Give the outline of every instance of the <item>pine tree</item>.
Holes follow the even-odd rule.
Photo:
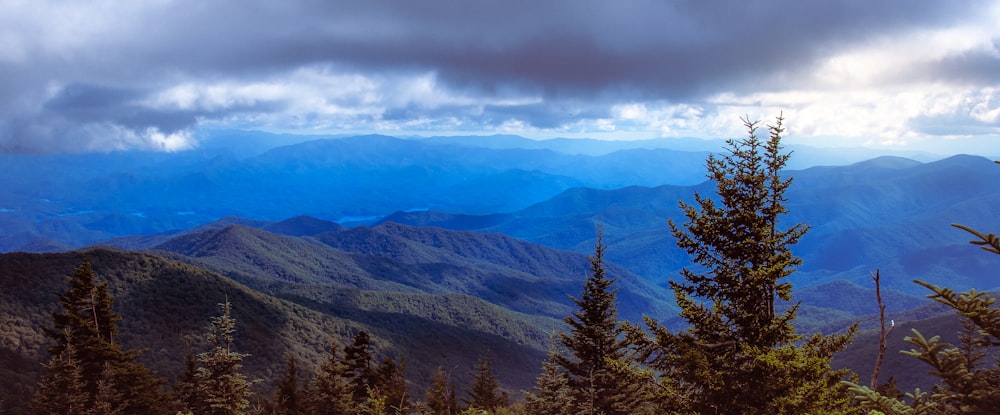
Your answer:
[[[580,309],[564,320],[570,327],[570,334],[562,334],[559,338],[571,355],[554,355],[555,362],[566,370],[576,408],[584,414],[603,414],[608,415],[629,414],[635,397],[628,393],[631,389],[626,379],[610,367],[609,362],[624,360],[629,348],[617,316],[616,291],[612,286],[616,280],[607,277],[603,262],[605,248],[602,233],[598,231],[598,238],[593,255],[589,257],[590,273],[580,299],[572,299]]]
[[[368,389],[375,386],[375,371],[373,365],[374,358],[371,350],[372,346],[370,336],[364,331],[360,331],[354,336],[353,343],[349,346],[345,347],[345,359],[347,366],[345,373],[350,382],[351,387],[355,402],[360,404],[366,402],[368,398]]]
[[[197,401],[197,387],[196,383],[197,367],[197,362],[195,354],[193,350],[189,345],[185,355],[185,359],[181,372],[175,382],[173,389],[175,404],[180,412],[184,413],[191,412],[198,406]]]
[[[659,404],[665,412],[709,414],[810,414],[851,412],[838,381],[846,374],[830,369],[832,354],[846,347],[852,332],[835,336],[814,335],[807,338],[796,334],[792,325],[797,305],[778,313],[776,301],[791,301],[791,285],[785,280],[802,262],[789,250],[808,229],[803,223],[785,227],[780,218],[787,213],[785,193],[792,181],[780,174],[790,154],[781,153],[782,117],[778,117],[775,125],[769,126],[770,138],[763,142],[755,135],[759,123],[743,120],[749,135],[744,139],[727,141],[727,154],[707,158],[708,178],[716,184],[716,198],[695,194],[695,204],[679,203],[687,219],[682,229],[671,220],[669,224],[678,246],[691,255],[696,267],[681,270],[682,281],[669,282],[688,328],[676,333],[647,318],[648,335],[631,328],[632,337],[641,347],[640,359],[659,375]]]
[[[87,415],[120,415],[126,413],[123,408],[116,404],[121,401],[122,396],[120,392],[121,386],[116,384],[112,367],[106,364],[105,369],[98,381],[98,389],[94,401],[93,406]]]
[[[455,392],[455,385],[449,381],[448,377],[442,368],[439,366],[436,371],[432,384],[425,393],[425,397],[426,405],[429,410],[431,415],[454,415],[458,413]]]
[[[375,378],[371,389],[377,394],[379,398],[384,398],[387,405],[397,413],[406,413],[412,405],[407,392],[407,386],[405,376],[405,363],[397,363],[392,357],[387,357],[377,367],[375,371]]]
[[[954,345],[941,341],[939,336],[927,338],[915,328],[904,340],[914,347],[903,354],[922,361],[933,369],[931,373],[939,378],[938,384],[934,386],[930,394],[916,390],[905,395],[906,399],[846,381],[855,397],[869,407],[875,408],[889,415],[944,414],[1000,414],[1000,362],[996,358],[997,349],[1000,345],[1000,308],[995,307],[996,299],[989,295],[974,289],[961,293],[921,281],[914,281],[933,292],[928,297],[955,310],[962,319],[963,327],[959,334],[959,345]],[[984,234],[963,225],[952,225],[973,234],[977,239],[970,241],[988,252],[1000,255],[1000,238],[993,234]]]
[[[576,413],[572,393],[566,373],[562,372],[556,361],[556,353],[554,349],[550,351],[548,358],[542,363],[542,373],[538,376],[534,391],[525,395],[525,410],[530,415],[570,415]]]
[[[334,341],[329,346],[330,352],[317,368],[315,374],[306,394],[308,413],[314,415],[340,415],[356,413],[357,407],[354,400],[353,391],[348,379],[345,375],[348,371],[348,367],[345,361],[340,358],[339,347]]]
[[[88,405],[89,397],[85,389],[85,383],[83,379],[83,368],[76,356],[76,349],[73,343],[71,334],[67,333],[67,340],[60,353],[53,355],[50,360],[45,366],[46,371],[37,391],[29,405],[29,413],[37,415],[74,414],[83,414]]]
[[[222,314],[211,319],[211,327],[207,338],[213,349],[197,356],[199,365],[195,374],[196,393],[198,406],[193,412],[200,415],[229,415],[242,414],[249,406],[250,388],[254,382],[249,381],[240,371],[243,361],[248,355],[231,351],[235,330],[235,320],[231,314],[232,306],[228,299],[221,304]]]
[[[286,369],[284,377],[280,379],[275,388],[274,405],[274,413],[281,415],[296,415],[300,413],[302,409],[301,400],[301,394],[299,388],[299,376],[295,357],[290,355],[286,362]]]
[[[134,361],[142,354],[134,350],[124,351],[116,339],[118,335],[117,324],[122,318],[112,308],[114,299],[109,292],[107,282],[98,283],[90,262],[85,259],[68,280],[70,286],[65,292],[57,295],[62,309],[51,314],[53,326],[42,330],[57,343],[48,350],[54,356],[63,353],[72,339],[79,364],[88,408],[112,412],[159,414],[167,413],[167,398],[162,389],[163,381],[155,376],[147,367]],[[99,394],[102,401],[97,401]]]
[[[492,411],[497,408],[507,406],[504,396],[500,390],[499,383],[492,369],[492,360],[484,357],[480,357],[475,367],[475,371],[472,385],[468,393],[467,407],[488,411]]]

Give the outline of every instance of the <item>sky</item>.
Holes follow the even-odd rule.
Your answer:
[[[823,147],[858,146],[919,151],[1000,153],[1000,1],[872,0],[765,0],[749,2],[680,0],[474,0],[381,1],[301,0],[150,0],[144,1],[0,0],[0,152],[25,153],[143,150],[177,151],[195,147],[215,130],[240,129],[302,134],[472,135],[515,134],[531,138],[576,137],[622,140],[668,137],[728,138],[745,136],[740,116],[771,123],[778,114],[784,115],[787,141]]]

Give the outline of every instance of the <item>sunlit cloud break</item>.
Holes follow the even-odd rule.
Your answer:
[[[111,151],[131,149],[177,151],[197,146],[195,139],[208,127],[306,133],[494,134],[511,133],[534,137],[590,137],[615,140],[662,137],[727,138],[741,134],[739,117],[766,118],[784,113],[792,141],[824,146],[868,145],[919,150],[947,149],[989,151],[1000,135],[1000,1],[985,1],[943,5],[936,2],[859,4],[838,1],[807,5],[779,0],[722,6],[698,3],[556,1],[543,8],[527,9],[494,0],[459,5],[442,1],[387,6],[358,1],[235,4],[174,1],[136,4],[109,0],[85,6],[44,2],[0,4],[0,94],[0,149],[7,151]]]

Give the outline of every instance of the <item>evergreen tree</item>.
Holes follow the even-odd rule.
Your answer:
[[[429,410],[431,415],[456,415],[458,412],[455,394],[455,387],[453,383],[449,381],[448,377],[442,368],[439,366],[436,371],[432,384],[425,393],[425,397],[426,405]]]
[[[570,328],[570,334],[561,334],[561,342],[571,354],[567,356],[554,355],[555,362],[566,370],[576,408],[584,414],[595,414],[616,415],[629,413],[635,398],[629,393],[631,389],[628,381],[610,366],[610,362],[623,360],[626,356],[628,345],[617,317],[616,290],[611,288],[616,279],[607,277],[603,261],[605,248],[602,233],[598,231],[598,238],[593,255],[589,257],[590,265],[590,275],[586,282],[580,299],[572,298],[580,310],[565,319]]]
[[[412,405],[411,405],[407,391],[407,386],[405,376],[405,364],[396,362],[393,358],[387,357],[376,367],[375,374],[374,384],[371,389],[379,398],[383,398],[388,406],[398,413],[406,413]]]
[[[37,391],[29,405],[29,413],[39,415],[83,414],[88,404],[89,397],[85,389],[85,383],[83,379],[83,368],[76,356],[76,349],[73,343],[71,335],[67,333],[67,340],[60,353],[53,355],[50,360],[45,366],[46,371]]]
[[[475,372],[471,388],[468,392],[469,397],[467,403],[468,408],[488,411],[492,411],[497,408],[504,407],[508,405],[504,395],[500,390],[498,381],[492,369],[492,363],[491,359],[480,357],[475,367]]]
[[[115,404],[120,402],[122,397],[120,392],[121,386],[116,384],[111,365],[106,365],[101,377],[98,381],[98,389],[95,397],[93,406],[90,410],[88,415],[118,415],[126,413],[120,406]]]
[[[348,378],[344,376],[348,371],[348,367],[345,361],[340,358],[339,347],[335,342],[331,342],[329,355],[320,364],[308,389],[306,400],[309,414],[316,415],[340,415],[356,413],[357,407],[354,400],[353,391]]]
[[[989,295],[974,289],[961,293],[921,281],[914,281],[933,292],[928,297],[955,310],[962,319],[963,328],[959,333],[959,345],[954,345],[944,342],[937,336],[928,339],[916,329],[905,340],[914,347],[902,353],[928,364],[933,369],[930,373],[939,378],[938,384],[934,386],[930,394],[922,392],[918,389],[905,395],[905,401],[893,393],[873,390],[869,387],[847,382],[856,398],[869,407],[876,408],[888,415],[935,414],[1000,414],[1000,360],[995,359],[1000,345],[1000,308],[995,307],[996,299]],[[985,251],[1000,255],[1000,238],[993,234],[984,234],[962,225],[953,225],[976,236],[972,243],[982,247]]]
[[[249,406],[250,388],[254,382],[249,381],[240,371],[243,360],[249,355],[231,351],[236,322],[231,313],[232,306],[228,299],[221,304],[222,314],[212,318],[208,339],[213,349],[197,356],[199,365],[195,374],[196,393],[198,406],[193,412],[200,415],[227,415],[242,414]]]
[[[345,360],[347,364],[345,375],[349,379],[355,403],[363,403],[367,401],[368,397],[368,389],[375,386],[375,371],[373,365],[374,358],[371,350],[372,346],[370,336],[364,331],[360,331],[355,336],[351,345],[345,347]]]
[[[122,318],[112,310],[113,298],[109,292],[107,283],[98,283],[90,262],[85,259],[68,280],[70,286],[65,292],[58,295],[61,310],[52,313],[53,327],[42,330],[57,343],[48,351],[54,356],[63,353],[72,339],[87,399],[86,408],[108,412],[121,411],[127,413],[167,414],[167,399],[162,390],[163,381],[152,374],[148,368],[134,361],[141,355],[139,351],[124,351],[116,340],[118,335],[117,324]],[[97,401],[99,394],[102,401]]]
[[[562,372],[556,362],[556,354],[554,348],[542,365],[542,372],[537,379],[534,391],[525,395],[525,409],[528,415],[570,415],[575,413],[573,398],[566,373]]]
[[[194,352],[189,344],[185,357],[181,372],[175,382],[174,387],[174,398],[179,411],[183,413],[192,412],[197,406],[197,387],[196,383],[197,367],[197,360]]]
[[[286,362],[286,369],[284,377],[278,382],[275,388],[274,405],[274,413],[281,415],[296,415],[300,413],[302,409],[299,385],[298,371],[295,357],[290,355]]]
[[[816,334],[807,338],[796,334],[792,325],[797,307],[793,305],[779,314],[775,301],[790,301],[791,285],[785,280],[802,262],[789,250],[808,229],[802,223],[786,227],[780,220],[787,213],[785,193],[792,181],[780,174],[789,156],[780,149],[783,119],[779,116],[775,125],[769,126],[770,138],[764,142],[755,135],[759,123],[744,120],[749,138],[727,141],[727,154],[707,158],[708,178],[716,184],[716,198],[695,194],[695,204],[679,203],[687,219],[683,229],[670,220],[669,224],[678,246],[691,255],[696,267],[682,269],[683,282],[669,282],[688,328],[676,333],[647,318],[648,335],[631,328],[632,336],[640,346],[640,359],[659,375],[659,406],[667,413],[727,414],[811,414],[852,412],[838,384],[846,373],[830,369],[832,355],[846,346],[853,332],[833,337]]]

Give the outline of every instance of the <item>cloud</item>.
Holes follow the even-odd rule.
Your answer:
[[[741,134],[737,117],[746,114],[768,117],[781,110],[800,118],[798,131],[807,134],[884,135],[888,139],[931,133],[934,120],[970,121],[983,128],[965,128],[969,134],[995,134],[996,100],[981,97],[1000,84],[1000,7],[994,2],[885,1],[844,0],[816,3],[775,0],[736,4],[716,1],[592,0],[451,2],[442,0],[385,3],[358,0],[315,2],[153,0],[146,2],[107,0],[84,3],[37,1],[0,4],[0,146],[1,151],[94,151],[139,148],[181,149],[191,145],[197,129],[207,126],[295,131],[520,132],[541,135],[596,135],[609,138],[648,136],[708,136]],[[820,110],[857,118],[847,126],[834,126]],[[944,119],[932,112],[943,105],[952,110]],[[942,104],[949,99],[979,104]],[[896,96],[929,101],[916,104]]]

